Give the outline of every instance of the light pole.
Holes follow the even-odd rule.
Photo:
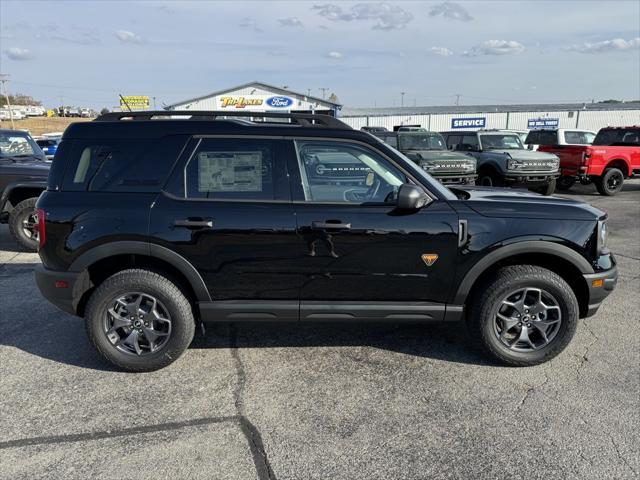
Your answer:
[[[13,114],[8,94],[7,93],[6,84],[9,80],[9,75],[7,74],[0,74],[0,82],[2,86],[7,104],[8,109],[9,111],[9,115],[12,127],[15,131],[15,126],[14,121]]]
[[[326,91],[330,89],[326,87],[321,87],[318,89],[322,91],[322,99],[324,100],[326,95]]]
[[[406,92],[403,91],[399,93],[401,93],[401,107],[404,107],[404,97]]]

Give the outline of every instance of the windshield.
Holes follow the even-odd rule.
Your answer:
[[[399,145],[401,150],[446,150],[444,139],[440,134],[432,133],[427,134],[407,134],[399,135]]]
[[[619,129],[604,129],[600,130],[593,141],[593,145],[609,146],[610,145],[617,145],[640,146],[640,129],[625,129],[621,128]]]
[[[481,133],[480,138],[482,149],[486,150],[497,149],[501,150],[508,149],[525,149],[522,143],[518,134],[498,134],[482,135]]]
[[[5,132],[0,132],[0,157],[10,157],[25,156],[40,155],[41,153],[39,148],[27,133],[3,131]]]

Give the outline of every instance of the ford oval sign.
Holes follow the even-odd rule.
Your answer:
[[[281,96],[275,96],[267,99],[266,102],[267,105],[274,108],[285,108],[291,106],[294,102],[292,98]]]

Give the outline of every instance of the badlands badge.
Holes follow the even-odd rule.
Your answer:
[[[438,255],[433,253],[429,253],[427,254],[422,254],[421,258],[428,267],[432,266],[437,260],[438,259]]]

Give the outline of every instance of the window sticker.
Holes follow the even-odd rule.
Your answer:
[[[198,156],[198,192],[262,192],[262,174],[263,168],[262,153],[254,151],[247,152],[229,151],[217,151],[213,152],[201,152]]]

